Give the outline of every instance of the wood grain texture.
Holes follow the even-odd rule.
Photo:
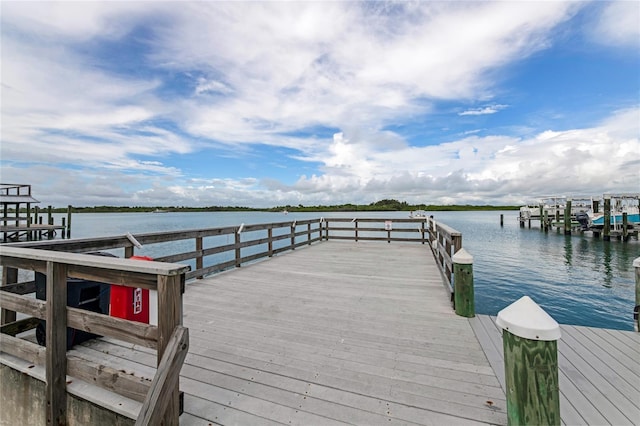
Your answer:
[[[559,396],[557,349],[557,341],[540,341],[525,339],[503,330],[503,346],[505,362],[506,390],[508,418],[509,425],[560,425],[561,421],[560,413]]]
[[[54,425],[66,425],[66,375],[67,365],[66,358],[67,336],[66,306],[67,302],[67,270],[66,265],[47,261],[46,295],[47,293],[46,325],[45,329],[47,346],[46,353],[46,414],[47,424]]]
[[[572,425],[616,424],[625,425],[637,424],[640,413],[640,335],[634,332],[567,325],[560,325],[562,336],[558,343],[559,382],[561,419],[563,424]],[[485,352],[498,376],[504,373],[502,339],[497,340],[502,332],[495,323],[495,317],[479,315],[470,321]]]

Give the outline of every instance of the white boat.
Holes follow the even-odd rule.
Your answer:
[[[627,217],[627,223],[630,225],[640,225],[640,214],[639,207],[636,200],[632,198],[629,199],[633,202],[626,202],[625,199],[616,199],[610,213],[610,225],[615,229],[621,228],[623,223],[623,214],[626,213]],[[586,213],[589,219],[589,227],[600,228],[604,227],[604,213],[602,210],[595,214],[592,210],[588,210]],[[635,203],[636,205],[630,204]]]
[[[540,220],[541,210],[542,205],[542,214],[546,213],[548,218],[553,220],[557,216],[563,218],[567,203],[567,197],[561,196],[551,196],[542,198],[539,203],[530,203],[524,206],[521,206],[519,210],[519,221],[534,220]],[[584,212],[591,208],[591,199],[583,198],[576,198],[572,200],[571,211],[571,216],[574,217],[580,212]]]
[[[411,211],[409,217],[413,219],[426,219],[428,216],[426,211],[424,210],[418,210],[414,211]]]

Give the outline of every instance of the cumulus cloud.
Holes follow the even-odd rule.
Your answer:
[[[577,2],[206,2],[45,2],[4,2],[2,8],[2,179],[40,184],[63,205],[70,186],[83,203],[212,205],[219,204],[272,205],[279,202],[304,203],[370,202],[385,196],[419,202],[455,199],[464,202],[499,200],[507,194],[564,189],[575,190],[579,181],[599,191],[637,188],[632,170],[638,151],[638,109],[617,112],[598,125],[583,129],[538,131],[532,138],[470,130],[459,139],[448,138],[417,142],[393,127],[430,120],[439,101],[481,106],[450,115],[471,117],[496,113],[508,107],[497,99],[495,72],[551,46],[555,28],[570,19],[584,4]],[[263,147],[283,149],[290,160],[310,166],[287,180],[258,173],[241,177],[219,176],[214,165],[192,176],[184,163],[174,165],[172,159],[195,153],[205,158],[249,156]],[[604,6],[597,32],[612,43],[623,44],[638,34],[631,18],[633,6],[614,3]],[[136,52],[124,59],[117,54],[129,48]]]

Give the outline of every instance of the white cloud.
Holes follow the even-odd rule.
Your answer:
[[[609,45],[618,45],[636,47],[640,46],[640,2],[636,1],[619,0],[613,1],[603,2],[603,10],[593,28],[594,36],[599,42]]]
[[[435,99],[485,105],[458,113],[462,116],[492,114],[508,107],[496,102],[494,71],[550,46],[554,27],[571,18],[582,2],[183,2],[4,2],[2,6],[2,176],[45,187],[64,206],[69,188],[88,205],[140,203],[192,205],[237,204],[269,206],[278,203],[370,202],[385,196],[424,203],[455,199],[464,202],[500,200],[507,192],[529,198],[532,193],[593,188],[594,192],[638,190],[637,172],[631,166],[638,158],[638,109],[619,112],[593,128],[543,132],[529,140],[505,135],[469,136],[437,145],[413,146],[397,133],[382,129],[417,119],[430,120]],[[289,186],[273,178],[224,179],[211,175],[195,181],[168,160],[173,155],[224,148],[233,154],[246,153],[256,144],[291,149],[293,158],[321,166],[303,173]],[[139,57],[147,68],[126,74],[102,64],[110,59],[93,55],[92,48],[106,41],[116,43],[143,29],[145,50]],[[633,4],[606,4],[598,30],[603,38],[619,45],[638,36]],[[315,127],[339,129],[333,138],[301,136],[300,131]],[[181,87],[172,87],[173,79],[182,81]]]
[[[463,116],[472,115],[481,115],[494,114],[508,107],[507,105],[496,104],[492,105],[474,109],[467,110],[462,112],[458,113],[458,115]]]

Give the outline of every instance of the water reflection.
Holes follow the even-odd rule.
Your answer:
[[[570,266],[572,265],[572,258],[573,254],[572,239],[570,235],[566,236],[565,237],[564,249],[565,251],[565,265]]]
[[[613,276],[611,264],[612,257],[611,254],[611,244],[608,240],[603,243],[603,257],[604,275],[604,279],[603,286],[608,288],[612,288],[612,282]]]

